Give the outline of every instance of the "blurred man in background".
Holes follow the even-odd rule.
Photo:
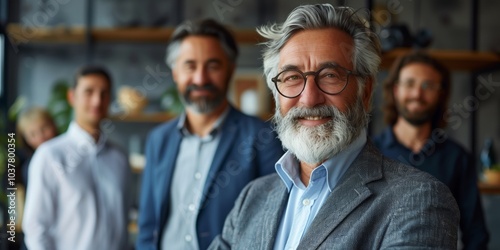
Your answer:
[[[389,126],[379,135],[374,140],[376,145],[385,155],[415,167],[431,174],[449,187],[459,206],[460,212],[460,228],[462,232],[462,243],[465,249],[486,249],[489,238],[483,214],[483,210],[477,185],[477,174],[471,157],[465,149],[448,137],[445,131],[446,123],[445,114],[451,90],[450,72],[435,59],[421,52],[413,52],[400,58],[394,64],[384,85],[384,111],[385,121]]]
[[[77,71],[74,87],[68,92],[68,99],[74,110],[74,119],[70,125],[67,132],[41,145],[36,151],[31,161],[29,172],[29,183],[23,222],[23,228],[28,249],[61,250],[71,249],[78,250],[113,249],[120,250],[128,248],[128,230],[129,190],[131,173],[126,155],[107,140],[107,136],[100,128],[100,123],[107,115],[111,92],[111,79],[107,71],[100,67],[86,66]]]
[[[185,112],[178,118],[159,126],[150,134],[146,148],[146,166],[143,174],[139,213],[139,233],[136,246],[137,250],[154,249],[206,249],[214,237],[222,231],[224,221],[238,195],[245,185],[255,178],[269,174],[273,171],[272,165],[283,153],[281,144],[268,124],[256,118],[245,115],[233,107],[226,98],[230,80],[235,70],[238,50],[235,40],[226,28],[212,20],[203,20],[196,22],[188,21],[179,26],[173,34],[167,49],[167,63],[172,71],[173,78],[185,106]]]

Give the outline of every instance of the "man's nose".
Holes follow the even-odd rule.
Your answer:
[[[313,75],[310,75],[306,77],[305,83],[305,87],[303,91],[299,97],[300,99],[299,101],[303,106],[308,107],[314,107],[318,105],[323,104],[325,101],[325,93],[323,93],[315,83],[315,79]]]
[[[424,94],[424,90],[421,84],[417,84],[410,89],[410,95],[415,98],[422,97]]]
[[[207,70],[203,68],[199,68],[201,69],[196,70],[193,76],[193,83],[197,85],[203,85],[208,82],[209,77],[208,76]]]
[[[91,102],[92,106],[97,107],[95,106],[100,106],[103,102],[105,97],[105,93],[95,93],[92,95]]]

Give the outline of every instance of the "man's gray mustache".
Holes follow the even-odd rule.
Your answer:
[[[335,112],[331,107],[323,106],[322,107],[306,108],[292,108],[288,113],[286,116],[287,118],[294,119],[302,117],[314,116],[325,117],[335,117]]]

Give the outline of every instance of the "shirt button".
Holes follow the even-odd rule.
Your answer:
[[[195,211],[196,206],[194,204],[190,204],[188,207],[189,210],[191,211]]]
[[[194,178],[198,180],[201,179],[202,176],[200,172],[196,172],[194,176]]]
[[[192,241],[192,236],[190,235],[186,235],[185,237],[185,241],[190,242]]]
[[[304,199],[302,203],[304,206],[309,206],[310,204],[310,200],[308,199]]]

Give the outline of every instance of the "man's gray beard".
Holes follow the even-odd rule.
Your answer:
[[[276,131],[285,148],[287,148],[299,161],[311,164],[319,164],[336,155],[340,152],[345,149],[358,137],[362,130],[367,126],[369,116],[365,111],[359,97],[354,106],[343,113],[333,106],[321,106],[312,108],[296,107],[289,110],[287,114],[283,117],[279,109],[276,110],[273,120],[276,125]],[[326,123],[318,126],[311,127],[303,126],[298,122],[297,117],[313,116],[332,117],[332,119]]]
[[[199,99],[195,101],[193,100],[189,100],[185,97],[181,98],[182,101],[185,106],[185,107],[190,109],[196,113],[201,114],[207,114],[212,112],[220,106],[223,101],[225,97],[223,96],[217,96],[217,97],[213,99],[207,98],[199,98]]]

